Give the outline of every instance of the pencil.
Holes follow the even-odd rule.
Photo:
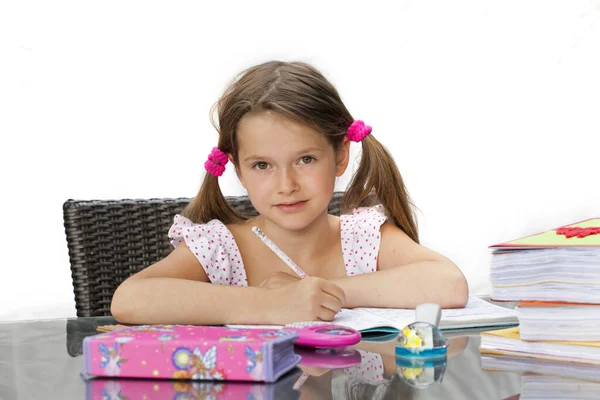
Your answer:
[[[268,247],[288,266],[301,278],[303,279],[309,276],[297,265],[280,249],[257,227],[253,225],[252,229],[253,233]]]

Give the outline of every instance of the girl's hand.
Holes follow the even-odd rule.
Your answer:
[[[283,272],[277,272],[267,279],[258,286],[261,287],[271,289],[277,288],[302,279],[300,277]]]
[[[272,307],[269,313],[269,318],[273,324],[282,325],[293,322],[316,321],[332,321],[337,313],[346,302],[345,295],[342,289],[330,281],[322,278],[314,277],[309,277],[304,279],[300,279],[282,286],[272,289],[269,291],[272,296]]]

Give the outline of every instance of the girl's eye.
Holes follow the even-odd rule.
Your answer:
[[[255,169],[264,170],[268,167],[268,163],[264,162],[258,162],[253,165],[254,170]]]
[[[312,162],[314,159],[314,157],[310,156],[305,156],[301,158],[301,159],[304,164],[308,164]]]

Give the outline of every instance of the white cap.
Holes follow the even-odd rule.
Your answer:
[[[439,304],[431,303],[425,303],[417,306],[415,310],[415,322],[424,322],[438,327],[441,317],[441,308]]]

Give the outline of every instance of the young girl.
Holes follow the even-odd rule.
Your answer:
[[[296,321],[320,320],[331,321],[340,308],[367,307],[412,308],[421,303],[434,301],[444,308],[463,307],[468,299],[468,286],[460,270],[447,258],[419,244],[416,221],[407,192],[393,158],[362,121],[353,119],[334,87],[319,71],[306,63],[271,61],[247,69],[232,81],[217,104],[219,141],[204,164],[207,174],[197,195],[175,220],[168,234],[175,249],[165,258],[130,277],[117,288],[112,301],[111,312],[117,320],[125,323],[222,324],[284,324]],[[229,160],[259,215],[253,219],[240,215],[229,206],[220,190],[219,179]],[[342,200],[342,215],[338,217],[327,213],[336,180],[347,169],[351,142],[363,145],[360,164]],[[310,277],[301,279],[275,254],[252,233],[255,225]]]

